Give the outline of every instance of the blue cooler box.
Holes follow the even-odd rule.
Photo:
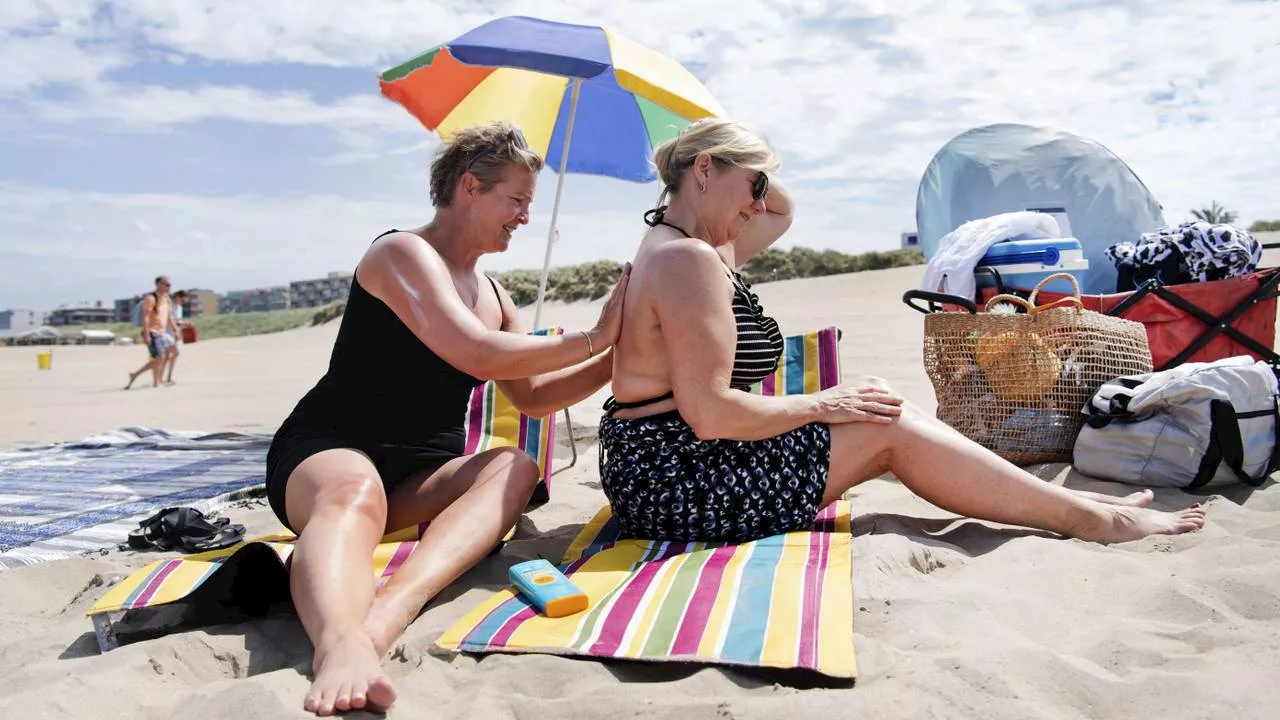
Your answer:
[[[1073,275],[1083,288],[1085,275],[1088,268],[1088,260],[1084,258],[1081,244],[1076,238],[1052,238],[1046,239],[1004,241],[992,245],[977,264],[977,268],[990,267],[999,273],[1002,283],[1009,288],[1029,290],[1049,275],[1065,272]],[[1066,279],[1057,279],[1042,289],[1048,292],[1071,294],[1074,290]],[[976,281],[978,288],[995,286],[994,278],[988,273],[976,273]]]

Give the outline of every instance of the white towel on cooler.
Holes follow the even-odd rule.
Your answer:
[[[927,265],[921,289],[969,298],[974,298],[976,289],[974,270],[991,245],[1006,240],[1044,239],[1061,237],[1057,221],[1049,214],[1030,211],[1020,211],[996,215],[967,222],[941,239],[937,251]]]

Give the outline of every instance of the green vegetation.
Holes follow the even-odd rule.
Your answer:
[[[65,336],[74,334],[82,330],[107,330],[112,332],[118,337],[139,335],[140,329],[129,323],[110,323],[106,324],[95,324],[59,326],[55,328],[60,333]]]
[[[212,315],[191,318],[190,322],[195,326],[198,339],[202,340],[279,332],[305,326],[319,324],[341,315],[341,310],[334,311],[339,302],[316,308],[294,308],[285,310]],[[340,304],[345,308],[345,300]]]
[[[198,339],[204,340],[279,332],[304,326],[321,324],[340,317],[345,307],[345,300],[314,308],[298,308],[274,311],[240,313],[221,315],[200,316],[188,319],[195,327]],[[137,339],[141,329],[129,323],[112,323],[61,327],[57,329],[65,336],[86,329],[103,329],[112,331],[118,337],[131,337]]]
[[[740,271],[749,282],[756,283],[797,278],[812,277],[923,264],[923,253],[916,249],[866,253],[858,255],[850,255],[831,250],[820,251],[802,247],[789,250],[765,250],[745,265]],[[553,268],[548,276],[546,297],[550,301],[594,300],[605,296],[613,286],[621,271],[621,264],[609,261],[598,261],[576,266]],[[540,272],[526,269],[493,274],[520,307],[536,302]]]
[[[923,253],[917,249],[868,252],[858,255],[850,255],[834,251],[797,247],[790,250],[765,249],[740,270],[747,281],[755,284],[779,280],[839,274],[924,264]],[[343,300],[320,307],[193,317],[188,320],[195,326],[199,340],[234,337],[278,332],[311,325],[319,325],[342,317],[347,302]],[[596,300],[603,297],[612,289],[621,271],[621,264],[610,261],[597,261],[575,266],[553,268],[548,276],[547,300],[558,301]],[[540,271],[524,269],[493,274],[520,307],[536,302]],[[67,336],[82,329],[103,329],[112,331],[118,337],[138,337],[140,330],[128,322],[105,324],[59,327],[60,332]]]
[[[1261,221],[1256,221],[1250,225],[1249,230],[1251,232],[1271,232],[1280,231],[1280,220],[1259,220]]]
[[[742,267],[741,273],[751,283],[831,275],[924,264],[923,252],[918,249],[904,249],[888,251],[876,251],[855,255],[850,255],[831,250],[820,251],[798,246],[788,251],[766,249]]]

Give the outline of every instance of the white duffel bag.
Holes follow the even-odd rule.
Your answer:
[[[1280,464],[1280,415],[1280,393],[1274,368],[1245,355],[1206,363],[1188,363],[1163,371],[1117,378],[1104,384],[1083,408],[1087,419],[1075,442],[1072,462],[1078,471],[1094,477],[1147,486],[1176,487],[1192,491],[1206,486],[1242,482],[1259,486]]]

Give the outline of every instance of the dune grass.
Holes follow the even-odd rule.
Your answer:
[[[789,250],[766,249],[741,267],[741,272],[752,284],[797,278],[814,277],[924,264],[923,253],[917,249],[875,251],[852,255],[830,250],[816,250],[805,247],[796,247]],[[552,268],[547,276],[546,299],[552,301],[594,300],[608,295],[621,273],[622,265],[612,261],[597,261],[579,265]],[[536,301],[541,272],[532,268],[493,273],[519,307],[530,305]]]
[[[196,328],[198,340],[205,340],[272,333],[323,323],[341,316],[346,301],[338,301],[321,307],[299,308],[271,311],[193,317],[187,320]],[[110,330],[118,337],[131,337],[137,339],[141,329],[129,323],[102,324],[63,326],[57,329],[65,336],[86,329]]]
[[[754,258],[741,269],[743,275],[752,283],[855,272],[923,264],[923,255],[918,249],[881,251],[850,255],[834,251],[796,247],[789,250],[768,249]],[[204,340],[271,333],[324,323],[341,317],[345,308],[345,299],[320,307],[193,317],[188,320],[195,326],[199,340]],[[621,264],[610,261],[596,261],[579,265],[552,268],[548,278],[547,299],[555,301],[595,300],[605,296],[612,288],[621,272]],[[536,300],[540,271],[529,269],[492,273],[511,295],[517,306],[532,305]],[[82,329],[105,329],[114,332],[117,337],[139,337],[140,329],[128,323],[105,324],[61,327],[64,336]]]

